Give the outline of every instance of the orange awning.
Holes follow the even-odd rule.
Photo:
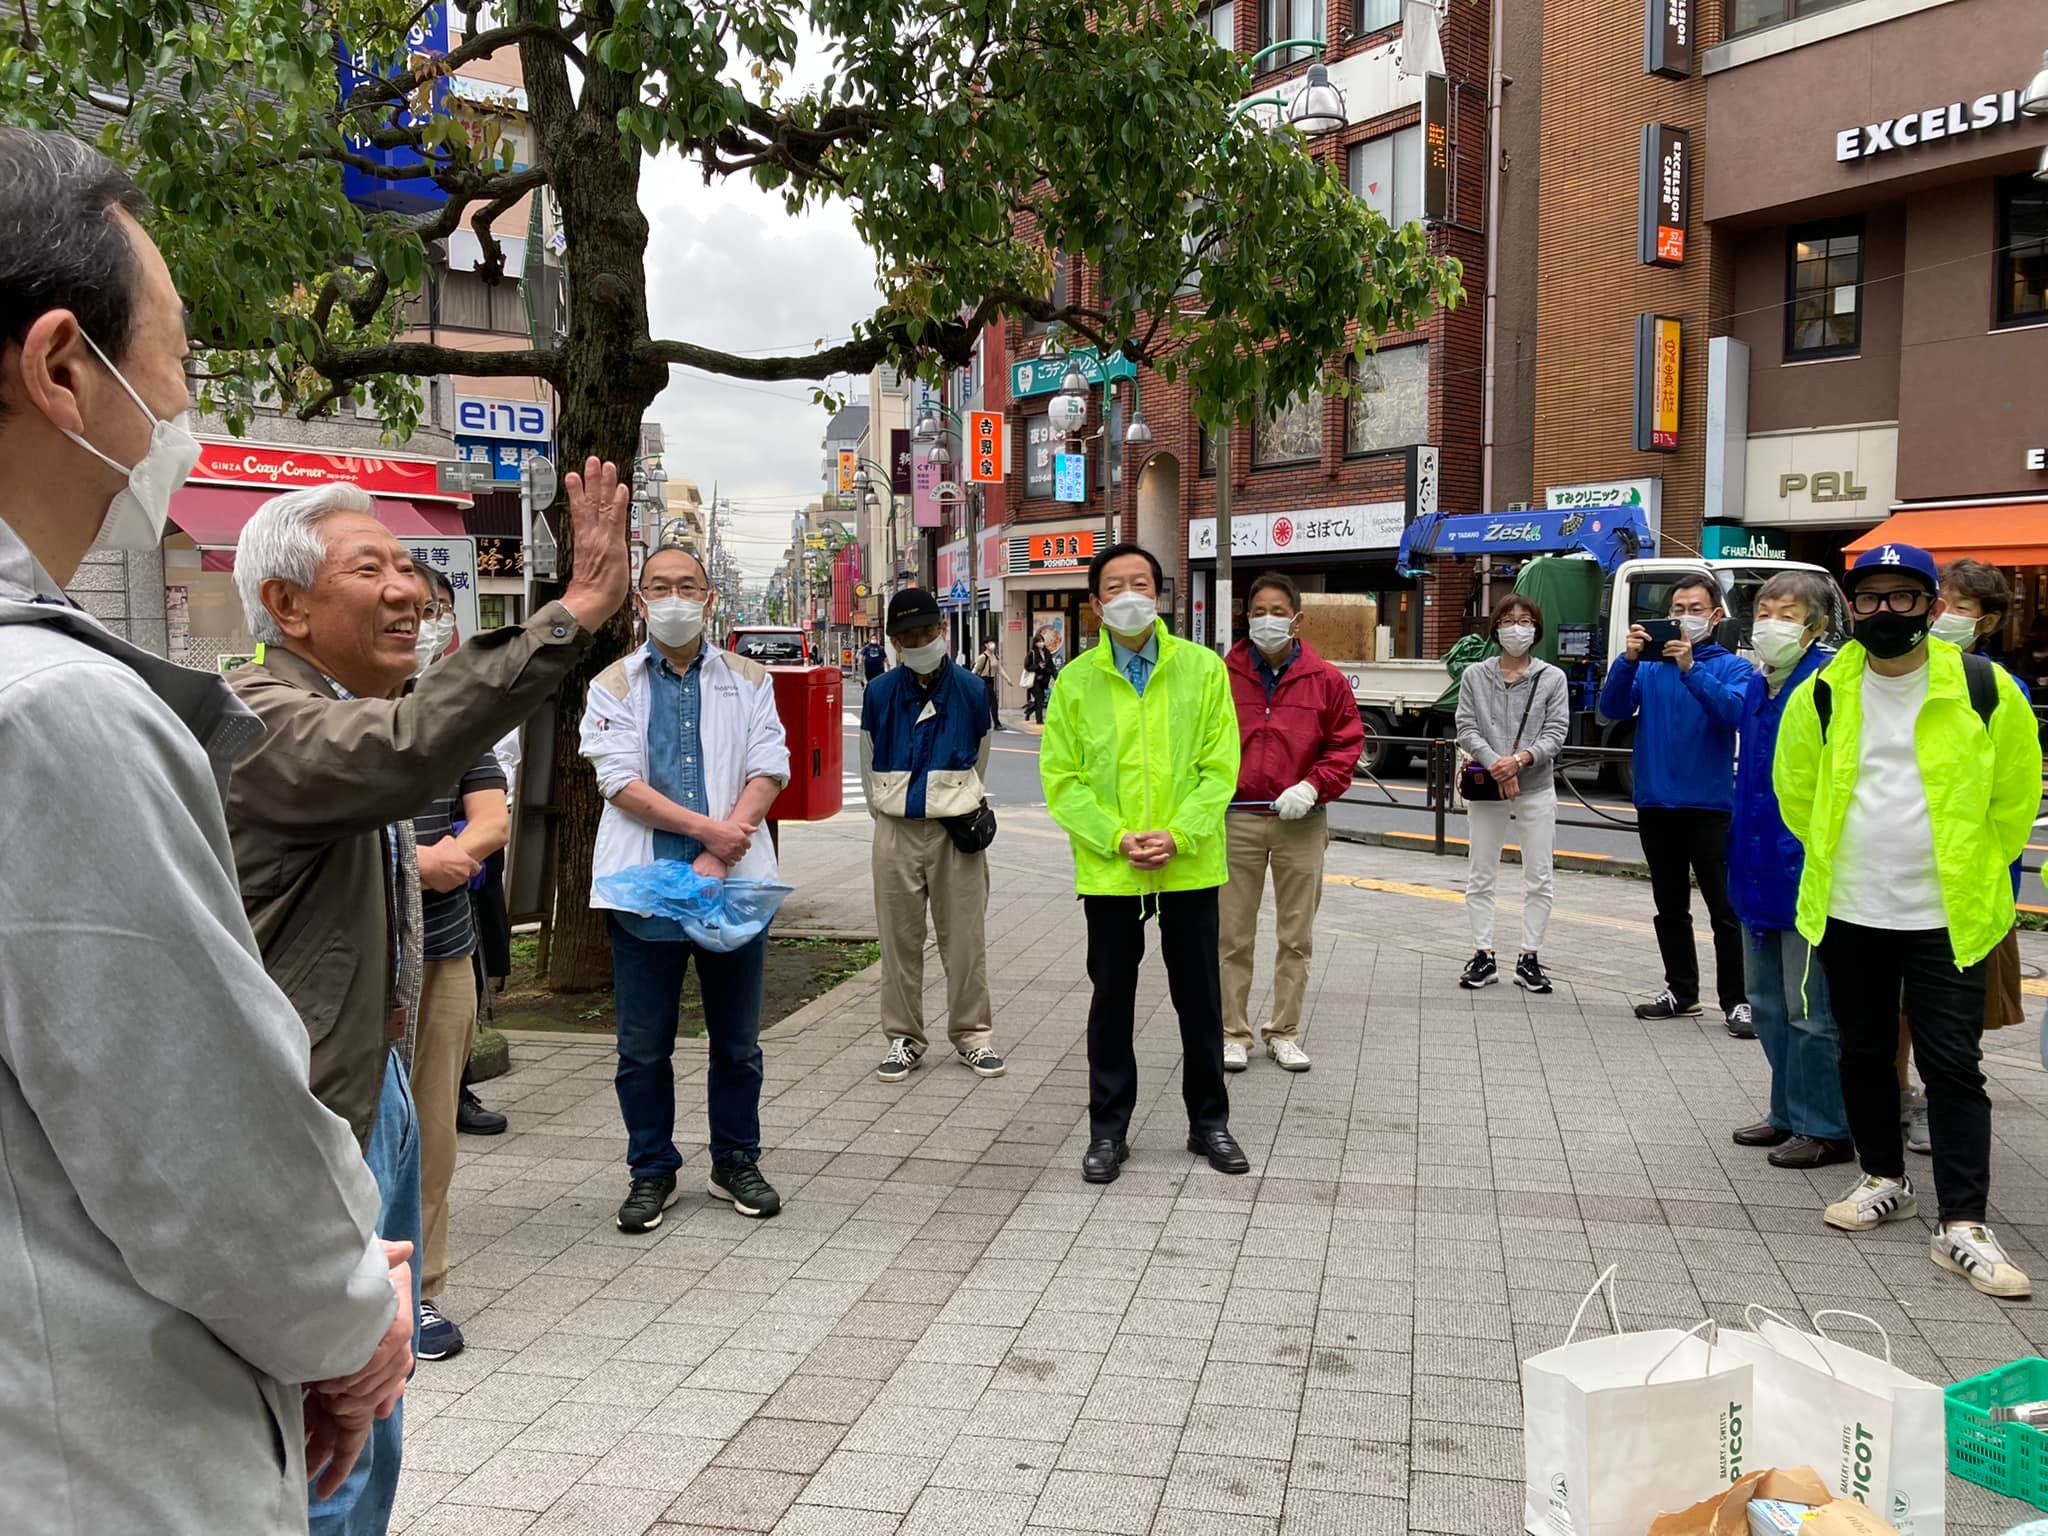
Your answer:
[[[1922,510],[1899,512],[1851,542],[1844,549],[1846,567],[1861,553],[1887,543],[1914,545],[1924,549],[1941,561],[1967,557],[2002,567],[2048,566],[2048,502]]]

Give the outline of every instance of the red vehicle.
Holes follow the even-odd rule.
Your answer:
[[[843,807],[843,733],[841,703],[844,680],[838,666],[809,665],[810,648],[803,631],[790,627],[740,627],[728,636],[728,649],[769,669],[790,754],[791,780],[769,810],[770,828],[783,820],[818,821],[837,815]]]

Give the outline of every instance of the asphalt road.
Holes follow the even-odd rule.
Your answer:
[[[1576,794],[1561,788],[1558,852],[1623,863],[1641,863],[1641,848],[1633,827],[1633,805],[1595,788],[1590,776],[1575,781]],[[1428,809],[1420,769],[1397,776],[1356,780],[1351,794],[1328,810],[1335,831],[1395,833],[1434,840],[1436,818]],[[986,782],[992,805],[1043,806],[1037,763],[1039,737],[1033,732],[1012,728],[997,734]],[[2048,886],[2043,883],[2041,867],[2048,854],[2048,826],[2041,826],[2029,848],[2019,900],[2024,905],[2048,910]],[[1462,858],[1465,817],[1454,808],[1445,818],[1446,857]],[[849,725],[846,748],[849,771],[857,761],[857,730]]]

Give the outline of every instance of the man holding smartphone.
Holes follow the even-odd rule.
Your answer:
[[[1696,875],[1713,931],[1719,1001],[1730,1036],[1755,1038],[1744,983],[1741,930],[1727,894],[1725,852],[1734,800],[1734,744],[1753,667],[1711,638],[1726,615],[1719,587],[1709,572],[1684,573],[1672,585],[1668,612],[1677,634],[1640,624],[1631,627],[1623,655],[1612,662],[1599,700],[1599,714],[1612,722],[1639,717],[1633,748],[1634,791],[1639,833],[1652,882],[1656,934],[1665,972],[1665,989],[1633,1010],[1643,1020],[1698,1016],[1700,982],[1690,909],[1690,885]]]

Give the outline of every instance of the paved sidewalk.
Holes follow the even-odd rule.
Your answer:
[[[678,1050],[685,1194],[657,1234],[628,1238],[613,1227],[624,1156],[607,1044],[533,1035],[515,1043],[516,1072],[484,1090],[513,1133],[464,1143],[453,1204],[455,1266],[444,1304],[470,1338],[465,1355],[421,1367],[408,1399],[407,1467],[396,1528],[411,1532],[919,1536],[1076,1531],[1184,1536],[1395,1536],[1406,1531],[1504,1536],[1520,1529],[1519,1359],[1556,1343],[1597,1270],[1614,1262],[1627,1323],[1684,1326],[1761,1301],[1785,1313],[1844,1306],[1881,1320],[1902,1366],[1944,1383],[2048,1344],[2048,1307],[1994,1304],[1932,1268],[1918,1222],[1852,1240],[1823,1227],[1818,1212],[1851,1175],[1776,1171],[1726,1134],[1756,1116],[1766,1075],[1758,1047],[1727,1039],[1718,1018],[1646,1026],[1625,1005],[1656,980],[1646,885],[1563,874],[1547,960],[1561,984],[1553,997],[1453,986],[1468,949],[1456,861],[1387,849],[1333,846],[1304,1040],[1315,1070],[1289,1077],[1262,1060],[1232,1082],[1233,1124],[1254,1165],[1247,1178],[1218,1176],[1184,1152],[1176,1030],[1156,955],[1143,972],[1140,1103],[1127,1172],[1107,1189],[1080,1182],[1085,1113],[1083,943],[1062,840],[1041,812],[1004,809],[988,931],[1005,1078],[984,1082],[937,1056],[899,1087],[880,1085],[872,973],[813,1003],[766,1038],[765,1167],[788,1201],[778,1220],[750,1223],[703,1196],[702,1047]],[[1994,1221],[2048,1295],[2048,1085],[2031,1025],[1993,1038]],[[868,928],[865,817],[784,830],[792,922]],[[1948,1531],[1991,1536],[2031,1512],[1951,1479]],[[944,990],[931,960],[928,1027],[942,1040]],[[2036,968],[2048,942],[2025,934]]]

